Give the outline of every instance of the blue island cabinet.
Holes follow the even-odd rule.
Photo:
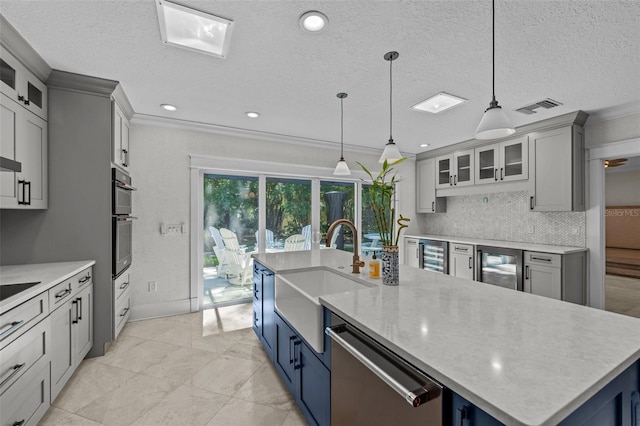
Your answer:
[[[562,426],[640,426],[640,360],[629,367],[570,415],[559,423],[553,423]],[[451,408],[450,412],[451,419],[448,423],[457,426],[497,426],[503,424],[465,399],[451,391]]]
[[[330,372],[313,349],[309,347],[306,343],[289,324],[276,313],[275,317],[276,331],[276,348],[273,361],[282,379],[292,395],[305,418],[310,425],[326,426],[330,424]]]
[[[273,360],[273,356],[275,348],[275,274],[258,262],[254,262],[253,281],[253,328],[269,357]]]

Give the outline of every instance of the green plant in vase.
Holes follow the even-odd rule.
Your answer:
[[[395,216],[395,209],[393,205],[393,197],[395,186],[399,181],[396,176],[393,167],[403,162],[406,158],[402,158],[391,163],[385,160],[379,173],[375,176],[362,164],[357,162],[366,174],[370,177],[371,181],[367,182],[370,206],[373,214],[376,228],[380,236],[380,240],[383,246],[382,257],[383,283],[389,285],[397,285],[399,281],[398,243],[402,229],[406,228],[410,219],[400,215],[396,221]]]

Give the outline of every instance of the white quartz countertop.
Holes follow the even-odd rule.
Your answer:
[[[69,278],[87,268],[95,264],[95,260],[86,260],[84,261],[64,262],[0,266],[0,285],[5,285],[32,282],[39,282],[41,283],[0,302],[0,314],[1,314],[51,288],[57,284]]]
[[[521,242],[515,242],[495,240],[476,239],[474,238],[449,236],[422,234],[406,234],[405,237],[443,241],[448,241],[453,243],[488,246],[507,248],[556,254],[567,254],[579,252],[587,250],[586,248],[582,247],[563,246],[540,244]]]
[[[579,407],[640,357],[640,320],[591,308],[405,266],[401,266],[399,287],[383,286],[379,280],[370,280],[365,274],[355,275],[360,279],[376,283],[376,287],[319,297],[322,304],[423,371],[507,425],[541,425],[556,424]],[[276,273],[324,266],[344,272],[350,272],[351,254],[336,250],[313,250],[311,251],[253,255],[255,259]]]

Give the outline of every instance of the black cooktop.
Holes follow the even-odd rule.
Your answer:
[[[20,283],[14,284],[0,285],[0,301],[7,299],[15,295],[36,285],[40,284],[40,282],[31,282],[27,283]]]

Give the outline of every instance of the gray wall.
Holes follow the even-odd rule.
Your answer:
[[[605,194],[606,206],[640,206],[640,170],[624,172],[620,172],[613,170],[611,172],[607,171],[605,175]]]
[[[2,265],[82,260],[95,260],[94,273],[94,346],[89,356],[102,355],[105,342],[111,341],[112,301],[111,261],[111,102],[109,96],[100,96],[49,88],[49,209],[42,211],[2,210],[1,231],[1,260]]]

